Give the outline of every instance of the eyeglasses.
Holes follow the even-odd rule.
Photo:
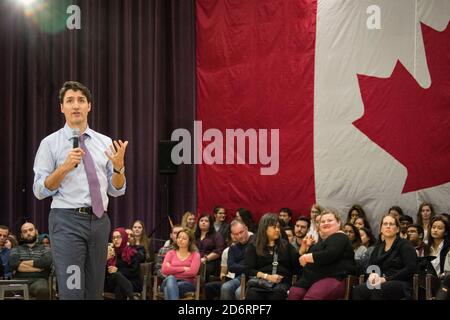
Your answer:
[[[383,221],[382,226],[396,226],[396,224],[394,223],[384,222]]]
[[[119,235],[120,236],[114,236],[112,237],[113,241],[115,239],[119,239],[123,238]]]

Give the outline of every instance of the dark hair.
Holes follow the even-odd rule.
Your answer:
[[[92,98],[92,96],[89,89],[84,85],[78,82],[74,81],[67,81],[60,90],[59,93],[59,99],[61,104],[63,104],[65,95],[68,90],[79,91],[83,92],[82,93],[86,98],[89,104],[91,102]]]
[[[375,245],[377,243],[376,239],[373,234],[371,230],[371,229],[364,227],[360,228],[359,231],[364,231],[369,239],[368,247]],[[361,243],[362,245],[362,241],[361,239]]]
[[[201,235],[201,231],[199,226],[201,218],[207,217],[209,221],[210,224],[209,229],[206,235],[207,236],[215,233],[214,222],[213,218],[210,214],[204,213],[203,212],[198,218],[195,231],[195,237],[196,239],[200,239]]]
[[[431,203],[427,202],[424,202],[420,204],[419,209],[417,215],[417,223],[423,226],[423,220],[421,212],[422,212],[423,207],[428,206],[430,209],[431,213],[430,218],[430,222],[432,219],[436,214],[433,207]],[[431,223],[430,224],[431,226]]]
[[[420,238],[423,240],[424,236],[424,230],[422,226],[418,224],[412,224],[408,226],[408,229],[412,227],[415,228],[416,228]],[[420,236],[421,234],[421,238]]]
[[[194,252],[197,251],[197,248],[195,244],[195,240],[193,232],[189,229],[188,228],[184,228],[178,232],[177,235],[177,239],[179,235],[179,234],[183,232],[187,234],[189,239],[188,247],[188,251],[190,252]],[[179,250],[179,248],[176,241],[173,244],[175,250]]]
[[[292,227],[288,225],[284,227],[283,228],[284,233],[285,232],[289,230],[293,232],[291,233],[294,233],[294,231]]]
[[[307,222],[308,228],[309,229],[311,224],[311,220],[307,217],[303,216],[299,216],[297,220],[296,219],[296,223],[298,221],[303,221]]]
[[[264,250],[267,246],[268,240],[266,232],[269,226],[279,226],[280,224],[278,217],[278,215],[271,213],[266,213],[260,218],[256,239],[256,253],[260,256],[264,256]],[[278,247],[278,250],[282,250],[285,248],[286,242],[282,241],[282,237],[280,234],[280,238],[275,241],[275,246]]]
[[[366,217],[357,217],[359,218],[355,219],[354,223],[357,221],[355,220],[362,219],[363,221],[364,226],[363,227],[370,229],[371,229],[370,223],[369,222]]]
[[[353,249],[355,250],[362,245],[361,238],[359,233],[359,229],[351,223],[348,222],[344,224],[344,227],[347,226],[351,227],[354,233],[355,237],[355,239],[351,242],[352,244]]]
[[[278,211],[281,213],[282,212],[286,212],[290,218],[291,216],[292,218],[292,210],[288,208],[282,208]]]
[[[398,212],[400,216],[404,216],[404,213],[402,209],[398,206],[391,206],[393,207],[389,208],[388,213],[392,210],[396,211]]]
[[[215,206],[213,210],[214,214],[216,214],[221,210],[219,209],[224,209],[225,211],[225,207],[220,205],[216,205],[218,206]]]
[[[252,217],[252,213],[248,210],[244,208],[239,208],[237,211],[243,223],[247,226],[248,230],[254,233],[256,233],[257,229],[257,226]]]
[[[437,215],[432,218],[429,226],[429,230],[428,234],[429,236],[428,240],[428,244],[431,248],[432,247],[434,243],[434,239],[431,235],[431,230],[432,226],[435,222],[440,221],[444,224],[445,230],[443,237],[443,240],[447,242],[449,237],[449,231],[450,227],[449,225],[449,221],[446,216],[441,215]]]
[[[406,221],[411,222],[409,223],[413,224],[413,218],[411,216],[407,215],[401,215],[399,218],[399,222],[402,223],[400,222]]]
[[[8,230],[8,233],[10,231],[9,227],[5,225],[0,225],[0,229],[4,230]]]
[[[349,222],[351,219],[351,215],[352,211],[356,210],[358,213],[358,217],[362,217],[366,218],[366,214],[365,212],[361,206],[357,204],[356,204],[352,206],[348,212],[347,218],[347,222]]]

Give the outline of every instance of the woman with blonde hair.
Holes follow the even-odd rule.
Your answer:
[[[356,273],[356,267],[354,259],[354,252],[351,244],[346,234],[341,231],[341,219],[339,213],[333,209],[326,209],[321,213],[320,228],[321,241],[311,246],[305,254],[301,255],[299,261],[303,268],[302,274],[298,282],[289,291],[289,300],[333,300],[344,297],[345,292],[345,280],[347,276]]]
[[[196,227],[196,217],[194,213],[190,211],[187,211],[183,214],[181,224],[182,227],[190,229],[193,233],[195,233]]]

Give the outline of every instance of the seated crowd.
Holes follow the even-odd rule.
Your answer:
[[[315,204],[311,207],[310,218],[302,215],[295,219],[290,208],[281,208],[278,214],[266,213],[256,224],[250,211],[244,208],[239,208],[229,224],[225,207],[216,206],[211,214],[196,215],[189,211],[184,214],[179,224],[172,225],[169,240],[155,253],[142,221],[138,220],[128,229],[120,227],[113,230],[108,249],[104,292],[113,294],[114,299],[134,300],[139,299],[143,286],[140,267],[142,263],[151,264],[151,275],[159,285],[154,287],[165,300],[177,300],[199,289],[202,299],[239,300],[331,300],[348,298],[358,300],[389,300],[412,299],[414,290],[419,291],[418,297],[423,299],[425,290],[438,300],[450,299],[448,288],[450,284],[450,223],[448,214],[436,214],[431,203],[421,203],[415,222],[397,206],[391,207],[381,220],[379,230],[372,230],[364,210],[360,205],[352,205],[344,221],[338,211]],[[27,222],[20,227],[19,240],[12,234],[7,226],[0,225],[0,278],[5,279],[28,279],[30,295],[38,300],[51,298],[49,284],[52,271],[51,239],[46,233],[39,234],[33,223]],[[431,288],[419,286],[413,281],[414,277],[432,277]],[[374,233],[380,234],[376,240]]]

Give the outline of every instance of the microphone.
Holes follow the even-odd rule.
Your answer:
[[[79,142],[80,130],[78,128],[74,128],[72,132],[72,137],[73,147],[74,149],[79,147]],[[77,166],[79,165],[75,165],[75,169]]]

